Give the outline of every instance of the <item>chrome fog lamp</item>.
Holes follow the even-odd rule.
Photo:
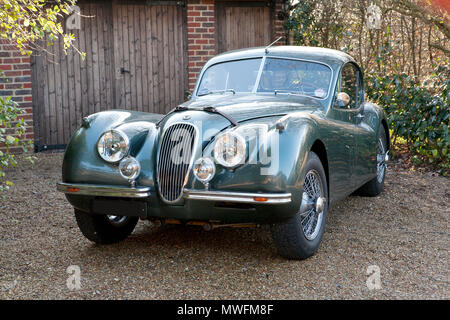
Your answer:
[[[228,168],[232,168],[244,163],[246,156],[246,143],[244,138],[239,134],[235,132],[229,132],[220,136],[216,141],[214,145],[214,157],[217,162],[223,166]]]
[[[216,168],[214,162],[209,158],[200,158],[195,161],[193,168],[193,171],[196,178],[203,183],[207,183],[214,177],[216,170]]]
[[[99,154],[102,159],[108,162],[113,163],[117,162],[124,158],[127,155],[129,147],[129,141],[127,136],[122,132],[118,130],[113,129],[107,131],[103,133],[99,140],[97,144],[97,149]]]
[[[121,176],[129,181],[133,184],[134,180],[139,176],[141,170],[141,166],[138,160],[133,157],[129,156],[120,161],[119,168]]]

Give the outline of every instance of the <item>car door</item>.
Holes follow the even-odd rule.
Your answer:
[[[333,157],[332,164],[334,172],[332,178],[331,184],[333,187],[334,197],[337,199],[343,198],[352,192],[355,184],[352,179],[353,173],[355,146],[355,140],[354,136],[355,132],[354,117],[356,90],[356,74],[352,64],[347,64],[341,69],[336,88],[334,101],[328,113],[328,118],[333,120],[333,128],[331,131],[330,146]],[[351,97],[350,104],[344,107],[339,106],[336,101],[336,95],[340,92],[345,92]]]
[[[350,113],[352,118],[351,120],[354,125],[354,133],[355,145],[353,161],[352,180],[355,189],[359,187],[372,178],[376,173],[376,152],[377,144],[376,133],[372,125],[368,123],[369,119],[365,119],[364,106],[369,103],[364,102],[364,87],[363,76],[360,68],[353,64],[356,75],[356,104],[354,110]]]

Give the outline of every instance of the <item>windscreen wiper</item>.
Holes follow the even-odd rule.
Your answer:
[[[215,107],[211,106],[207,106],[199,108],[193,107],[191,108],[184,106],[179,105],[170,111],[159,120],[156,124],[155,124],[157,128],[161,122],[168,117],[172,113],[181,111],[190,110],[204,111],[206,112],[218,114],[227,119],[233,126],[237,126],[240,124],[239,123],[235,121],[232,117],[216,109]]]
[[[238,126],[239,124],[239,123],[235,121],[232,117],[216,109],[216,108],[212,106],[208,106],[200,109],[200,110],[212,113],[215,113],[220,115],[228,120],[234,126]]]
[[[201,94],[197,94],[197,96],[204,96],[212,94],[220,93],[231,92],[234,94],[236,93],[234,89],[226,89],[222,90],[217,90],[209,91],[205,93]]]
[[[178,106],[171,110],[165,115],[157,122],[155,124],[156,127],[159,127],[160,123],[165,119],[171,114],[175,112],[184,111],[188,109],[186,106],[178,105]]]

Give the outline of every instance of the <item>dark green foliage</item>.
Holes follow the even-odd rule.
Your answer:
[[[450,70],[448,66],[444,65],[436,68],[435,73],[422,83],[404,74],[397,74],[393,73],[382,75],[370,74],[366,75],[367,97],[384,108],[389,118],[393,141],[400,137],[406,140],[412,152],[426,157],[430,163],[435,163],[442,169],[444,174],[448,173],[450,158],[450,135],[449,130],[450,108],[449,96],[450,80]]]

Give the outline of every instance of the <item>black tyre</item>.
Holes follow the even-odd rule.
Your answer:
[[[305,259],[313,255],[318,249],[323,236],[328,208],[328,193],[326,176],[321,162],[318,156],[314,152],[310,152],[306,164],[303,190],[296,195],[302,198],[301,204],[299,209],[295,216],[282,223],[276,224],[271,227],[272,237],[277,248],[278,253],[282,256],[289,259]]]
[[[86,238],[98,244],[110,244],[118,242],[128,237],[133,231],[138,221],[138,217],[109,216],[105,215],[90,214],[75,208],[75,215],[78,226],[81,231]]]
[[[387,138],[386,131],[382,125],[379,130],[378,142],[377,147],[377,176],[357,190],[356,194],[358,195],[372,197],[379,195],[383,191],[384,187],[384,181],[385,179],[387,166],[386,165],[386,154],[388,150]]]

